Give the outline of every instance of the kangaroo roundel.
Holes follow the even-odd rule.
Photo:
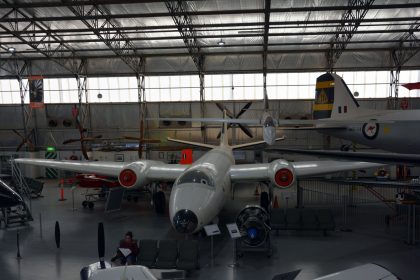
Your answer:
[[[371,140],[376,138],[379,132],[379,124],[373,121],[372,121],[365,123],[362,128],[362,132],[364,136],[368,139],[372,139]]]

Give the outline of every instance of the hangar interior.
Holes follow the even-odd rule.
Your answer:
[[[231,145],[241,145],[265,138],[264,114],[269,113],[276,123],[275,135],[286,138],[271,145],[264,144],[233,150],[236,165],[254,166],[283,160],[292,164],[302,161],[310,165],[326,158],[274,149],[335,150],[390,154],[419,155],[420,149],[410,146],[410,138],[416,140],[420,105],[420,44],[419,40],[420,6],[419,1],[355,0],[236,1],[218,0],[161,1],[155,0],[88,0],[58,1],[2,0],[0,4],[0,119],[0,174],[23,198],[24,206],[15,211],[8,206],[0,206],[0,267],[5,279],[78,279],[81,269],[98,260],[98,223],[104,223],[105,260],[110,261],[125,233],[131,230],[137,240],[168,240],[177,242],[179,259],[183,240],[195,240],[198,245],[198,269],[160,279],[304,279],[312,279],[368,263],[378,264],[403,279],[418,279],[418,266],[420,231],[418,187],[419,160],[386,162],[386,166],[338,169],[330,162],[331,173],[293,179],[293,183],[282,189],[269,180],[233,181],[223,209],[211,222],[219,225],[221,233],[211,238],[203,230],[192,235],[177,232],[170,209],[174,180],[170,181],[171,166],[138,190],[125,189],[112,209],[111,187],[105,191],[104,183],[113,180],[120,188],[119,174],[99,174],[108,175],[94,190],[82,186],[75,173],[95,173],[90,169],[72,170],[15,163],[12,159],[54,159],[96,163],[111,162],[119,166],[149,160],[178,166],[190,151],[193,161],[205,158],[209,149],[167,141],[168,137],[215,146],[219,144],[224,111],[232,121],[225,132]],[[357,107],[385,112],[403,112],[397,119],[374,120],[379,133],[360,142],[313,127],[321,76],[334,73],[344,80]],[[344,123],[361,134],[373,118],[345,119]],[[246,227],[241,238],[232,240],[226,225],[232,223]],[[320,228],[323,209],[332,215],[332,228],[327,231]],[[248,223],[250,217],[255,220],[256,238]],[[381,137],[386,145],[368,145]],[[404,194],[410,203],[395,203]],[[289,225],[282,228],[277,212]],[[248,125],[239,120],[259,120]],[[252,206],[266,203],[266,210]],[[155,264],[150,266],[155,271],[162,269]],[[177,272],[176,264],[167,271]],[[15,223],[11,218],[15,214],[19,217]],[[248,233],[247,246],[242,243]],[[413,111],[408,120],[404,114]],[[26,213],[23,219],[16,211]],[[297,218],[295,227],[289,222]],[[155,199],[158,192],[163,198]]]

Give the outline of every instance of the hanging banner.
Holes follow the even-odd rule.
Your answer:
[[[44,98],[43,81],[43,77],[41,76],[29,76],[28,80],[29,84],[30,103],[30,107],[33,108],[44,108]]]

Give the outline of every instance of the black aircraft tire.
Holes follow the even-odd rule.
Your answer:
[[[90,210],[91,208],[91,211],[94,207],[94,203],[92,202],[88,202],[88,206]]]
[[[261,192],[260,197],[260,206],[266,210],[268,211],[269,205],[270,203],[269,196],[268,192]]]
[[[156,213],[160,214],[164,214],[165,212],[166,204],[166,200],[165,195],[162,191],[158,191],[154,196],[154,201],[155,209]]]
[[[89,270],[89,268],[87,267],[83,267],[80,272],[80,279],[83,280],[88,280]]]
[[[85,209],[88,205],[88,202],[86,200],[82,202],[83,209],[84,207]]]

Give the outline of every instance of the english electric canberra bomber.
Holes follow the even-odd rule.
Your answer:
[[[186,234],[197,232],[205,226],[215,220],[230,195],[232,183],[243,181],[247,182],[252,181],[269,182],[276,187],[281,189],[290,188],[298,177],[308,176],[381,166],[380,164],[361,162],[317,161],[289,162],[281,159],[275,160],[270,163],[248,164],[236,165],[233,153],[234,149],[260,144],[262,141],[245,144],[230,146],[225,132],[227,124],[223,123],[220,145],[216,146],[181,140],[171,139],[168,140],[212,149],[190,165],[168,164],[160,161],[148,160],[140,160],[130,163],[90,161],[60,161],[41,159],[15,159],[19,163],[55,168],[79,172],[86,172],[118,177],[121,186],[129,189],[142,187],[157,181],[170,181],[174,182],[170,197],[169,208],[171,222],[176,231]]]

